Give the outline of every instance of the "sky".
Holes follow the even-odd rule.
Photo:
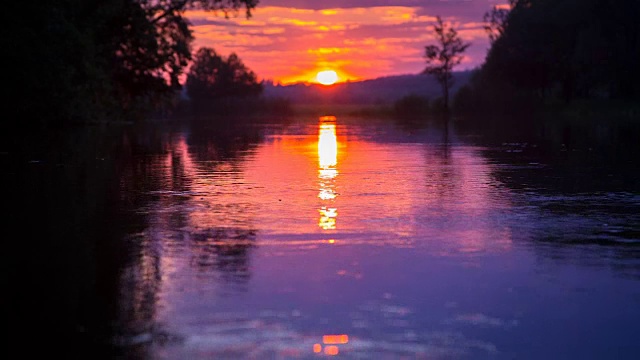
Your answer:
[[[234,51],[249,68],[255,72],[260,79],[285,84],[297,82],[316,82],[315,75],[321,70],[335,70],[340,81],[354,81],[394,75],[421,73],[425,66],[424,47],[430,44],[436,44],[432,28],[437,15],[441,16],[445,22],[453,25],[462,39],[472,44],[467,50],[463,61],[455,70],[473,69],[483,63],[489,44],[488,38],[483,28],[483,15],[494,6],[505,6],[507,0],[265,0],[261,0],[249,20],[241,13],[228,19],[209,12],[191,11],[186,14],[192,24],[195,38],[194,50],[204,46],[213,48],[225,57]]]

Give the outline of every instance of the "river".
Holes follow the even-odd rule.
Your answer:
[[[131,127],[108,137],[77,136],[71,140],[46,137],[60,151],[1,152],[8,178],[14,179],[21,210],[10,221],[21,225],[10,240],[22,246],[6,255],[5,266],[18,301],[16,319],[44,332],[72,331],[67,343],[80,339],[118,357],[141,359],[302,359],[324,357],[364,359],[567,359],[633,359],[640,353],[640,163],[633,154],[620,158],[620,151],[608,152],[585,140],[575,146],[518,137],[487,138],[454,129],[429,128],[407,129],[389,122],[328,116],[299,118],[283,123],[270,122],[211,128],[184,125]]]

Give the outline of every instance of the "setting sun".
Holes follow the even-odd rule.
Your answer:
[[[320,71],[316,76],[317,81],[321,84],[326,85],[331,85],[335,83],[338,79],[338,76],[336,72],[332,70],[327,70],[323,71]]]

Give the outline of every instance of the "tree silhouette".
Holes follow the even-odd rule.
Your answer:
[[[251,15],[251,11],[257,4],[257,0],[125,0],[124,16],[117,17],[120,23],[113,24],[113,29],[121,29],[117,36],[117,46],[113,60],[115,73],[122,106],[149,103],[153,108],[166,103],[181,87],[179,80],[191,59],[191,45],[193,38],[189,22],[184,16],[185,10],[198,9],[220,13],[227,17],[239,11],[241,7],[245,7],[247,18]]]
[[[515,100],[513,108],[520,108],[523,100],[534,106],[563,102],[569,103],[576,99],[637,101],[640,96],[640,39],[640,2],[633,0],[620,0],[614,7],[610,1],[596,0],[509,0],[509,9],[494,8],[484,16],[485,26],[492,44],[475,85],[478,105],[491,106],[492,99],[499,99],[502,108],[507,101]]]
[[[445,111],[448,111],[449,105],[449,90],[453,84],[453,77],[452,73],[454,66],[460,64],[463,58],[462,53],[472,44],[463,42],[459,37],[456,30],[451,27],[444,24],[440,16],[437,16],[437,22],[433,28],[438,45],[428,45],[425,49],[425,57],[427,66],[423,72],[425,74],[434,75],[442,87]]]
[[[226,59],[217,54],[215,49],[204,47],[199,49],[195,56],[194,61],[187,77],[187,93],[192,100],[197,103],[204,104],[216,99],[227,98],[236,98],[253,97],[259,95],[263,89],[263,84],[257,81],[256,75],[249,69],[244,64],[234,52]]]
[[[492,44],[499,38],[503,35],[508,25],[508,20],[509,10],[503,7],[494,6],[491,10],[485,13],[483,19],[485,23],[484,28],[488,35],[491,43]],[[511,7],[515,6],[517,0],[509,0],[509,6]]]
[[[7,35],[0,40],[0,45],[5,51],[5,61],[11,64],[12,70],[6,73],[5,84],[11,89],[2,109],[8,118],[19,120],[0,122],[0,126],[33,128],[38,125],[43,127],[61,125],[73,122],[143,119],[151,111],[174,101],[180,86],[179,81],[191,59],[193,37],[185,11],[191,9],[210,10],[215,14],[227,17],[243,12],[248,16],[259,1],[255,0],[52,0],[44,2],[7,2]]]

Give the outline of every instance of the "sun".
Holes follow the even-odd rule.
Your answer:
[[[336,72],[332,70],[325,70],[317,73],[316,78],[319,83],[325,85],[331,85],[335,83],[338,79],[338,76]]]

